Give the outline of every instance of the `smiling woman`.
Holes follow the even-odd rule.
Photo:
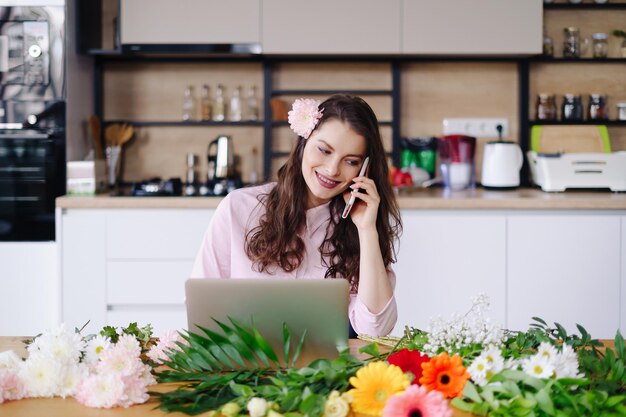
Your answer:
[[[396,280],[390,264],[395,262],[395,247],[401,228],[399,210],[387,179],[388,169],[376,117],[370,106],[362,98],[345,95],[334,95],[322,103],[307,99],[297,100],[290,115],[290,123],[298,138],[287,162],[279,171],[277,183],[237,190],[227,196],[217,209],[197,257],[192,276],[211,278],[265,278],[269,277],[314,279],[335,278],[348,280],[352,287],[349,313],[353,332],[375,335],[389,334],[395,324],[397,312],[393,289]],[[354,196],[356,201],[349,217],[342,220],[341,215],[350,196]],[[358,175],[366,156],[371,159],[366,175]]]

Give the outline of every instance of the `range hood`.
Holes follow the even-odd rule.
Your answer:
[[[171,2],[148,0],[120,0],[120,41],[122,52],[147,53],[212,53],[235,54],[261,54],[260,33],[260,2],[245,0],[187,0],[176,2]]]

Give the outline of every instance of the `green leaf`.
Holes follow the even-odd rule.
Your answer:
[[[463,396],[468,398],[477,403],[481,403],[482,399],[479,394],[474,384],[468,381],[467,381],[463,390]]]
[[[610,408],[612,408],[619,404],[623,404],[626,400],[626,395],[616,395],[618,396],[613,396],[608,398],[605,403],[605,407]]]
[[[235,383],[234,381],[230,381],[229,386],[234,394],[239,397],[243,397],[245,400],[254,396],[254,390],[248,386],[247,385],[239,384]]]
[[[318,417],[322,415],[324,411],[325,403],[325,397],[318,394],[311,394],[304,399],[300,405],[299,410],[304,414],[309,417]]]
[[[268,357],[264,352],[257,344],[256,340],[252,333],[248,332],[245,328],[232,318],[229,319],[249,349],[251,349],[258,358],[266,367],[270,366]],[[258,366],[258,364],[256,360],[252,363]]]
[[[460,410],[468,413],[472,411],[473,407],[473,403],[470,403],[458,397],[456,397],[451,400],[450,404],[456,408]]]
[[[305,329],[302,334],[291,361],[291,362],[290,366],[294,367],[296,364],[299,357],[304,344],[306,335],[307,333],[307,329]]]
[[[379,347],[377,343],[371,343],[369,344],[364,346],[359,349],[359,352],[362,353],[370,355],[372,357],[378,357],[380,356],[380,352]]]
[[[214,320],[218,325],[221,329],[232,345],[243,357],[246,360],[251,364],[256,364],[256,359],[253,354],[252,351],[246,343],[240,334],[235,331],[234,329],[223,323],[217,320]]]
[[[549,415],[554,415],[554,405],[551,398],[549,392],[547,387],[541,390],[536,393],[535,398],[540,409],[547,413]]]
[[[547,327],[547,323],[542,319],[538,317],[532,317],[532,320],[536,321],[542,324],[542,325]]]
[[[286,366],[289,366],[290,344],[291,344],[291,335],[288,328],[286,323],[284,321],[283,323],[283,340],[284,358]]]
[[[289,391],[282,400],[280,404],[282,409],[288,411],[292,411],[298,409],[301,399],[302,391],[293,389]]]
[[[618,357],[626,360],[626,352],[625,348],[624,339],[619,329],[618,329],[614,340],[615,350],[616,353]]]
[[[257,329],[253,327],[252,330],[256,342],[259,349],[263,351],[268,358],[277,366],[280,366],[279,360],[276,354],[271,346],[263,336],[259,333]]]

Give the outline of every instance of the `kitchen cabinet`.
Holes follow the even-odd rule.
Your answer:
[[[582,324],[595,338],[612,338],[620,325],[620,313],[626,306],[620,298],[620,262],[624,262],[623,235],[620,216],[613,214],[569,213],[556,212],[552,213],[530,213],[510,214],[507,219],[507,304],[508,326],[512,329],[526,329],[533,315],[540,317],[549,323],[558,322],[570,331],[576,332],[575,323]]]
[[[59,211],[58,219],[61,232],[59,244],[62,255],[63,297],[63,309],[62,320],[72,326],[79,326],[91,319],[90,329],[98,329],[105,325],[122,326],[134,321],[152,324],[157,334],[168,329],[180,329],[186,327],[186,312],[184,306],[184,283],[190,276],[193,263],[203,235],[213,213],[212,209],[89,210],[68,209]]]
[[[431,318],[438,316],[449,317],[453,312],[465,313],[471,306],[471,299],[482,292],[490,297],[491,308],[487,315],[497,323],[506,323],[506,255],[504,242],[506,237],[506,219],[503,213],[460,211],[401,210],[404,230],[400,243],[397,264],[393,266],[397,277],[396,294],[399,318],[392,334],[401,335],[406,325],[426,329]]]
[[[624,254],[626,251],[626,216],[621,216],[621,250],[622,254],[621,259],[621,285],[620,289],[621,293],[620,296],[621,316],[620,327],[622,335],[626,334],[626,255]]]
[[[212,44],[260,44],[260,0],[231,0],[227,2],[216,0],[187,0],[177,5],[164,1],[156,2],[152,0],[120,0],[120,36],[122,48],[135,45],[152,45],[153,48],[162,52],[167,45],[175,45],[181,48],[192,46],[199,48],[203,45]]]
[[[383,2],[375,0],[346,0],[339,2],[331,0],[322,0],[314,2],[308,2],[281,0],[263,0],[262,5],[261,41],[264,54],[392,54],[400,52],[400,0],[391,0]]]
[[[53,242],[0,242],[0,293],[2,297],[0,304],[0,335],[26,336],[38,334],[43,330],[56,324],[59,315],[60,299],[58,284],[58,277],[57,244]]]
[[[529,55],[542,53],[542,0],[476,0],[469,2],[465,0],[404,0],[402,4],[402,53],[409,54],[444,55]]]

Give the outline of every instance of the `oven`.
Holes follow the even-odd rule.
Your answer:
[[[43,6],[0,6],[0,241],[55,241],[55,198],[65,193],[66,174],[65,167],[66,150],[65,71],[65,7],[62,2],[49,1]]]
[[[55,198],[64,193],[65,177],[65,139],[53,133],[34,130],[21,130],[16,132],[0,132],[0,241],[46,241],[55,240]]]

